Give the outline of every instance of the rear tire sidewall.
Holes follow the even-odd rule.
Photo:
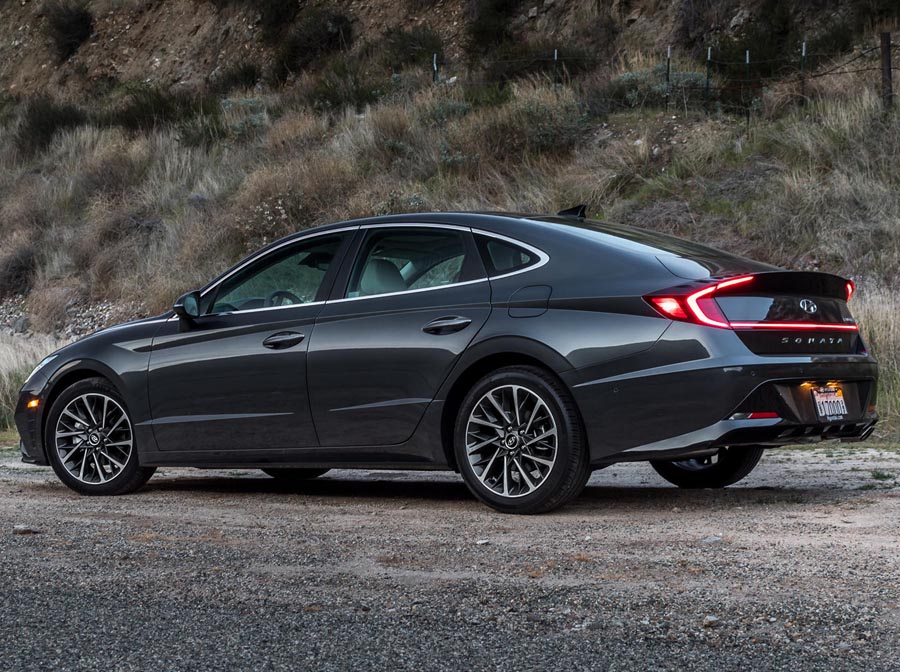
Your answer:
[[[454,428],[454,450],[457,466],[468,487],[479,500],[499,511],[506,513],[540,513],[564,504],[583,489],[586,478],[583,472],[589,472],[580,420],[574,409],[574,403],[561,383],[552,380],[550,375],[534,367],[508,367],[494,372],[482,378],[472,387],[460,406]],[[477,403],[486,393],[495,388],[513,384],[527,388],[538,395],[548,407],[557,427],[557,450],[556,459],[550,473],[534,492],[520,497],[508,498],[496,493],[480,481],[469,463],[466,447],[466,435],[469,416]],[[578,472],[574,493],[560,491],[574,488],[568,481],[573,477],[570,472],[574,467]]]
[[[155,468],[141,467],[139,463],[137,439],[133,419],[125,401],[112,384],[101,378],[92,378],[76,382],[64,390],[55,400],[50,409],[45,427],[44,443],[49,462],[57,476],[67,486],[82,495],[116,495],[130,492],[142,486],[154,472]],[[117,402],[127,415],[132,431],[132,450],[124,467],[114,478],[105,483],[94,484],[84,483],[71,475],[62,463],[56,448],[56,428],[59,418],[63,411],[72,400],[87,393],[104,394]]]
[[[669,482],[681,488],[690,489],[715,488],[723,488],[738,482],[747,476],[756,467],[762,456],[764,449],[757,446],[723,448],[724,453],[716,464],[703,469],[687,469],[672,461],[652,461],[651,465],[660,476]]]

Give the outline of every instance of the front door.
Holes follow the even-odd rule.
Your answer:
[[[154,339],[149,368],[149,393],[153,415],[152,424],[160,451],[214,451],[298,449],[317,445],[306,389],[307,350],[315,324],[348,234],[339,232],[287,244],[268,252],[203,293],[203,315],[187,325],[176,319],[169,321]]]
[[[364,237],[345,288],[335,288],[341,296],[327,302],[319,316],[309,347],[309,386],[312,411],[321,446],[373,446],[399,444],[409,439],[454,363],[490,315],[490,287],[469,230],[446,227],[410,227],[378,226],[360,231]]]

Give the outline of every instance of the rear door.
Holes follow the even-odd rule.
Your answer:
[[[309,347],[309,390],[313,417],[321,446],[369,446],[397,444],[409,439],[456,360],[490,315],[490,287],[469,229],[437,225],[375,225],[361,229],[354,260],[338,280],[332,297],[321,311]]]

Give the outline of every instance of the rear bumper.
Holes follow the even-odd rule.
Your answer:
[[[731,331],[701,328],[705,342],[684,338],[697,333],[670,330],[655,346],[629,361],[621,360],[591,370],[569,372],[567,380],[583,416],[593,465],[632,459],[655,459],[660,454],[674,454],[728,445],[785,445],[831,439],[860,440],[866,438],[879,418],[872,408],[876,402],[877,363],[868,355],[762,356],[751,354]],[[823,422],[817,417],[810,392],[799,389],[802,383],[822,384],[837,381],[846,384],[848,415],[837,422]],[[734,414],[744,410],[776,410],[778,419],[733,419]],[[685,352],[697,359],[678,361]],[[596,378],[605,369],[612,374]]]

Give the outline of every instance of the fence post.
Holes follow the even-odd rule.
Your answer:
[[[892,106],[893,101],[892,72],[892,63],[891,59],[892,55],[891,36],[890,32],[881,32],[881,54],[882,76],[882,94],[884,107],[887,112]]]
[[[433,83],[437,83],[439,78],[438,61],[438,53],[433,53],[432,65]]]
[[[805,104],[806,93],[805,78],[805,67],[807,44],[804,40],[801,47],[800,74],[800,83],[801,97],[800,102],[801,106]]]
[[[665,106],[666,113],[669,108],[670,88],[671,57],[671,44],[667,48],[666,76]]]
[[[751,96],[748,96],[745,102],[747,125],[749,130],[751,114],[752,90],[749,85],[750,83],[750,50],[747,48],[745,56],[745,86],[751,90]]]
[[[561,83],[560,80],[558,65],[558,48],[554,48],[553,60],[554,64],[554,84],[557,85]]]
[[[710,90],[711,68],[711,47],[708,47],[707,51],[706,68],[706,76],[704,96],[704,108],[707,114],[709,114],[709,100]]]

